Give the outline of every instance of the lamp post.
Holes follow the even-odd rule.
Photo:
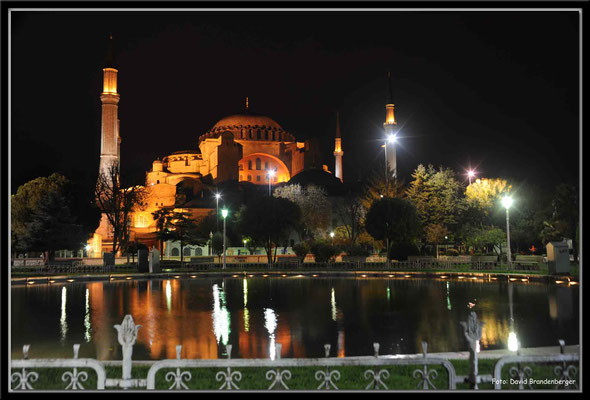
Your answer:
[[[216,202],[216,230],[218,233],[219,229],[218,215],[219,213],[219,200],[221,196],[219,193],[217,193],[215,194]]]
[[[269,196],[271,196],[271,187],[272,179],[275,175],[275,171],[271,169],[271,170],[268,171],[267,176],[268,174],[269,184]]]
[[[248,250],[247,249],[246,244],[247,243],[247,239],[243,239],[244,249]]]
[[[502,203],[503,205],[506,209],[506,218],[507,240],[507,252],[508,264],[509,268],[512,268],[511,254],[510,241],[509,218],[509,209],[513,203],[513,199],[509,196],[507,195],[502,198]]]
[[[228,214],[228,210],[224,208],[223,210],[222,208],[223,226],[223,269],[226,269],[226,218]]]

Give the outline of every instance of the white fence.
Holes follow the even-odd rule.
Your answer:
[[[106,362],[85,358],[78,358],[79,344],[74,345],[74,357],[70,359],[28,359],[29,345],[23,346],[23,360],[11,360],[11,376],[12,390],[34,390],[33,384],[39,379],[39,373],[30,369],[43,368],[73,368],[62,374],[61,380],[66,383],[65,390],[89,390],[83,385],[88,379],[88,373],[79,368],[92,368],[96,374],[96,389],[101,390],[111,387],[156,390],[156,374],[163,369],[169,390],[188,390],[187,383],[193,379],[191,369],[219,369],[215,375],[219,390],[239,390],[244,371],[253,368],[266,368],[265,378],[268,390],[288,390],[292,376],[291,368],[306,367],[315,369],[314,374],[317,386],[307,389],[326,390],[338,390],[341,376],[340,368],[349,366],[364,367],[362,375],[366,384],[364,390],[392,390],[388,381],[390,373],[387,367],[396,366],[419,366],[411,372],[415,382],[415,389],[437,389],[436,384],[440,368],[446,372],[446,389],[456,389],[458,383],[468,383],[470,388],[477,389],[481,382],[493,382],[495,389],[501,389],[507,380],[502,377],[502,367],[517,364],[508,370],[512,379],[520,379],[519,389],[532,388],[523,378],[531,377],[532,369],[526,364],[556,364],[554,370],[555,389],[579,389],[576,379],[579,354],[565,354],[565,343],[560,340],[561,354],[537,356],[507,356],[499,359],[495,366],[494,375],[482,375],[478,373],[477,343],[481,338],[482,323],[478,321],[476,314],[472,312],[467,321],[461,323],[469,347],[470,359],[470,375],[457,377],[453,364],[447,359],[432,356],[427,353],[427,342],[422,342],[423,356],[402,358],[389,355],[379,355],[379,343],[373,343],[374,352],[373,356],[349,357],[330,357],[330,344],[325,344],[325,358],[299,358],[281,359],[281,344],[276,344],[274,359],[231,359],[232,345],[226,345],[227,358],[207,360],[197,359],[184,359],[180,357],[182,345],[176,346],[176,358],[152,362],[145,379],[132,378],[132,352],[140,325],[135,324],[131,315],[126,315],[122,323],[114,326],[118,333],[118,339],[123,354],[121,378],[107,378],[105,367]]]

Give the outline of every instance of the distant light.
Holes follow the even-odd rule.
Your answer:
[[[228,215],[228,210],[224,208],[223,210],[222,208],[222,217],[225,219]]]
[[[516,352],[518,349],[518,340],[516,335],[515,332],[511,332],[509,333],[508,342],[508,347],[509,351]]]
[[[333,238],[334,238],[335,234],[333,231],[331,232],[330,233],[330,237]]]
[[[513,203],[513,199],[509,196],[504,196],[501,201],[502,201],[503,206],[507,209],[509,209]]]
[[[222,196],[218,193],[216,193],[215,196],[216,199],[220,199],[221,197]]]
[[[475,171],[473,170],[469,170],[467,173],[469,177],[474,177],[475,175]]]
[[[274,170],[270,170],[269,169],[268,174],[270,177],[274,177],[276,173]]]

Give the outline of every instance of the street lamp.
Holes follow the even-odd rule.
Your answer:
[[[271,194],[271,185],[272,179],[275,175],[276,172],[275,171],[271,169],[272,170],[269,170],[267,174],[268,174],[269,184],[269,197]]]
[[[221,197],[222,196],[218,193],[215,194],[216,202],[216,227],[217,233],[219,230],[218,216],[219,212],[219,200]]]
[[[509,268],[512,268],[511,254],[510,241],[509,220],[509,209],[513,203],[513,199],[509,196],[507,195],[502,198],[502,203],[503,205],[506,209],[506,218],[507,240],[507,250],[508,264]]]
[[[469,185],[471,185],[472,181],[472,179],[475,175],[475,171],[473,170],[468,170],[467,174],[469,179]]]
[[[226,218],[228,215],[228,211],[225,207],[223,210],[222,208],[223,226],[223,269],[227,268],[226,267]]]
[[[329,234],[331,238],[334,238],[335,234],[333,231],[331,232],[329,233],[331,234]]]

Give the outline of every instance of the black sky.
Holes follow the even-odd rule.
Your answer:
[[[270,12],[266,11],[40,12],[12,12],[11,46],[12,190],[26,181],[55,171],[92,177],[97,174],[100,149],[100,112],[101,70],[109,32],[115,36],[119,75],[122,174],[140,175],[151,167],[152,160],[178,150],[196,148],[198,137],[226,115],[243,112],[245,96],[250,97],[250,110],[270,116],[301,141],[314,136],[321,139],[326,164],[333,170],[333,143],[336,110],[340,113],[344,155],[344,180],[358,179],[358,171],[382,165],[383,155],[379,140],[383,137],[387,71],[391,69],[397,122],[402,129],[398,163],[405,180],[418,163],[448,166],[460,171],[472,164],[486,177],[506,177],[538,183],[579,182],[579,13],[574,11],[489,11],[465,12],[352,11]]]

